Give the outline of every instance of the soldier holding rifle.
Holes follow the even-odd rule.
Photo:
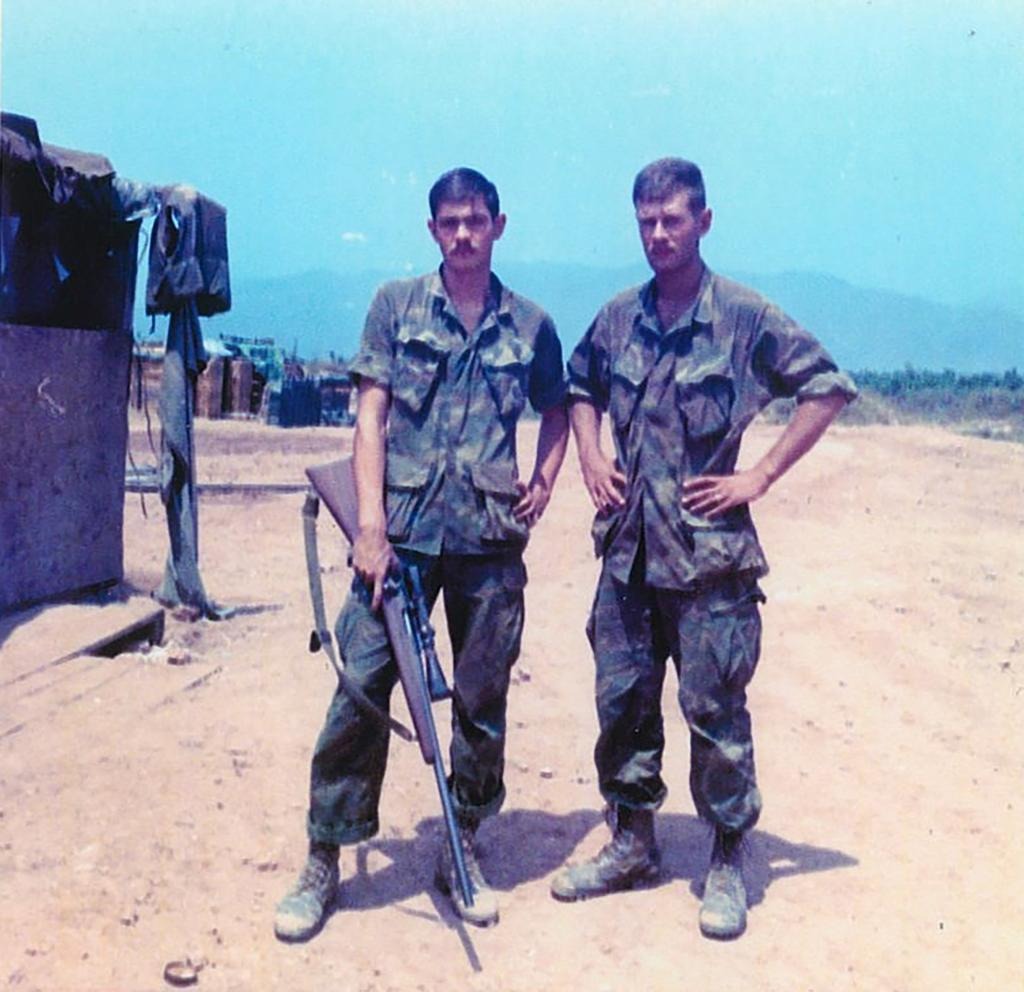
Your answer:
[[[530,530],[545,510],[566,449],[568,427],[561,348],[552,320],[537,306],[506,288],[491,271],[492,249],[507,224],[494,185],[474,169],[458,168],[442,175],[431,189],[428,227],[443,256],[439,272],[383,285],[370,306],[360,351],[350,366],[358,382],[358,405],[353,454],[359,530],[353,547],[354,584],[335,626],[346,677],[384,711],[398,675],[380,610],[387,575],[397,560],[417,567],[429,607],[442,594],[454,657],[451,759],[451,790],[463,855],[472,885],[472,904],[463,899],[450,852],[441,844],[436,880],[462,918],[482,926],[498,921],[498,905],[477,861],[474,839],[478,825],[502,806],[507,694],[511,668],[520,651],[526,577],[522,554]],[[310,854],[297,882],[276,908],[275,933],[283,940],[304,940],[317,933],[330,911],[339,884],[339,846],[365,840],[378,832],[378,805],[388,750],[388,730],[339,685],[313,752],[307,830]],[[521,480],[517,462],[516,428],[527,402],[542,415],[533,472]]]

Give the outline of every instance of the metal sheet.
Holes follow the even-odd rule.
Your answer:
[[[121,580],[123,573],[123,525],[124,473],[127,432],[127,399],[131,338],[127,332],[20,326],[0,323],[0,610],[66,594],[80,589]]]

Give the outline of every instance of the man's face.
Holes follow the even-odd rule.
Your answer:
[[[699,260],[699,241],[709,230],[711,222],[711,211],[706,208],[695,213],[691,210],[688,191],[681,190],[661,200],[641,201],[636,208],[638,227],[646,257],[656,276],[684,270]]]
[[[440,204],[434,217],[428,221],[428,228],[440,248],[445,266],[449,269],[466,271],[481,268],[490,269],[493,244],[501,237],[505,226],[506,216],[500,213],[492,219],[483,196],[477,196],[465,201],[445,201]]]

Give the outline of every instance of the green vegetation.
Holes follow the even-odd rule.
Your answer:
[[[839,422],[847,424],[895,424],[934,423],[968,435],[1024,443],[1024,377],[1014,368],[1002,373],[961,374],[949,369],[938,372],[907,367],[901,371],[883,372],[864,370],[852,374],[862,394],[843,411]],[[777,423],[786,420],[793,405],[791,400],[772,404],[765,413],[767,421]]]

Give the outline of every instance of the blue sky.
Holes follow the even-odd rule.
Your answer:
[[[497,182],[510,221],[497,259],[568,261],[618,267],[641,260],[628,195],[634,173],[648,160],[670,153],[692,158],[703,167],[715,220],[704,254],[718,271],[776,272],[800,269],[828,272],[852,282],[952,302],[1024,298],[1024,112],[1024,3],[978,0],[690,2],[569,2],[429,0],[416,2],[172,0],[3,0],[3,107],[37,118],[44,141],[105,153],[123,176],[158,183],[188,181],[228,206],[233,279],[289,274],[313,268],[423,270],[436,260],[425,226],[427,188],[439,172],[458,163],[476,166]]]

